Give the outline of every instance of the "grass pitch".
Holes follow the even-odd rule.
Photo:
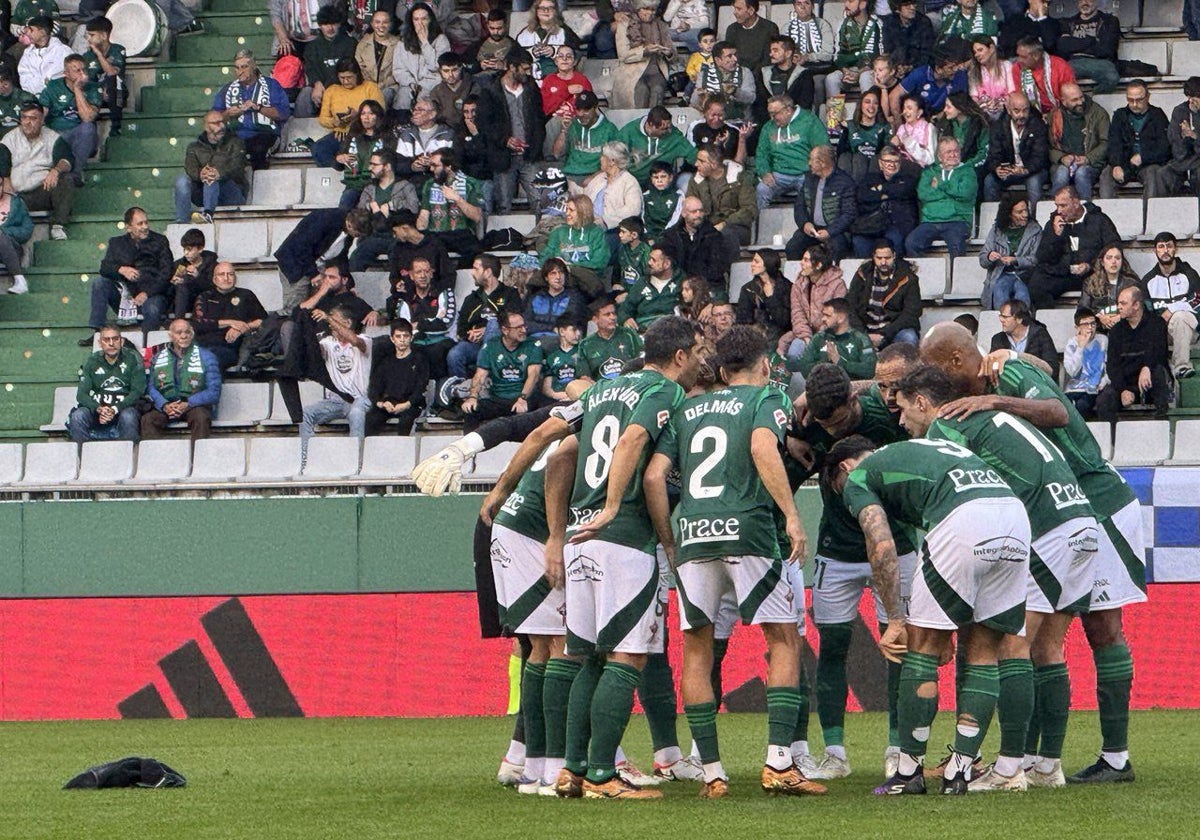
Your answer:
[[[1200,712],[1135,712],[1131,732],[1137,781],[1133,784],[944,799],[936,796],[879,799],[868,794],[879,778],[886,723],[881,715],[852,715],[847,719],[848,747],[855,775],[831,784],[828,797],[799,799],[767,798],[757,788],[766,727],[763,715],[722,715],[719,723],[726,766],[732,776],[730,799],[712,803],[696,800],[696,783],[666,785],[664,802],[567,801],[523,796],[495,785],[494,775],[511,730],[511,719],[493,718],[418,720],[293,720],[7,723],[0,769],[0,837],[7,838],[278,838],[468,838],[538,840],[557,838],[692,838],[696,840],[799,836],[823,840],[909,836],[1070,840],[1074,838],[1200,838]],[[190,786],[177,790],[62,791],[61,784],[85,767],[132,754],[157,757],[185,774]],[[1065,766],[1070,773],[1091,762],[1099,739],[1095,713],[1072,714]],[[645,720],[634,717],[625,745],[645,769],[651,761]],[[935,756],[949,736],[950,716],[943,712],[935,725]],[[984,752],[993,754],[998,733],[991,732]],[[688,728],[680,716],[680,736],[686,741]]]

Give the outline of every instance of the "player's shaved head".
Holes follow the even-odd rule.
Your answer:
[[[844,407],[852,398],[851,380],[845,370],[834,364],[822,363],[813,367],[805,384],[808,409],[815,419],[819,422],[828,420],[838,409]]]
[[[747,325],[735,325],[716,341],[716,365],[725,377],[750,370],[767,355],[767,347],[765,337],[758,328]]]
[[[982,356],[971,333],[961,325],[951,322],[942,322],[933,326],[922,339],[920,347],[920,360],[936,366],[946,373],[964,394],[974,395],[983,394],[985,382],[979,376]]]

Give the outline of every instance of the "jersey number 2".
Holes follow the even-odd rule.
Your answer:
[[[724,459],[727,451],[727,436],[725,430],[718,427],[710,427],[700,430],[690,441],[690,454],[701,455],[708,449],[707,443],[712,442],[712,451],[697,466],[690,476],[688,482],[688,492],[693,499],[706,499],[718,497],[724,491],[724,484],[705,486],[704,481],[712,470]]]

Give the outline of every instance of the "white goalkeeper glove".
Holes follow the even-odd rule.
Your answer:
[[[412,478],[421,492],[432,497],[439,497],[444,494],[456,495],[460,492],[463,462],[471,455],[459,442],[455,442],[418,464],[412,472]]]

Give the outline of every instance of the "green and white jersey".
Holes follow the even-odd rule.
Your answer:
[[[925,434],[928,439],[953,441],[969,449],[997,471],[1025,506],[1029,517],[1033,539],[1040,537],[1057,526],[1077,517],[1093,515],[1091,505],[1058,447],[1029,422],[1004,412],[986,411],[976,413],[964,419],[936,419]]]
[[[740,385],[728,387],[686,400],[673,416],[658,448],[680,466],[681,495],[673,520],[679,562],[715,557],[746,555],[773,558],[781,557],[775,518],[776,506],[759,475],[751,454],[751,442],[754,431],[765,428],[782,443],[791,418],[791,406],[786,396],[775,386]]]
[[[510,350],[504,343],[502,338],[494,338],[485,343],[478,354],[477,367],[488,372],[491,382],[491,396],[500,399],[514,400],[521,395],[530,367],[543,364],[543,355],[540,346],[532,339],[527,339]]]
[[[678,384],[652,369],[644,369],[610,380],[602,380],[587,390],[581,399],[584,411],[576,472],[567,529],[568,534],[589,522],[604,508],[608,491],[607,484],[614,452],[623,431],[638,425],[648,432],[649,439],[623,497],[617,517],[599,534],[598,538],[649,553],[653,552],[658,539],[646,508],[643,487],[643,476],[646,464],[671,416],[684,400],[684,391]]]
[[[1030,399],[1057,399],[1064,407],[1069,415],[1066,427],[1043,429],[1044,434],[1056,444],[1074,473],[1098,519],[1108,518],[1137,498],[1120,475],[1103,459],[1098,445],[1082,417],[1071,402],[1043,371],[1021,361],[1012,361],[1005,364],[999,382],[994,388],[994,393],[1003,396]]]
[[[549,535],[547,523],[544,489],[545,468],[550,456],[557,448],[560,442],[556,440],[544,449],[532,466],[526,471],[494,517],[495,522],[543,544],[547,541]]]
[[[908,434],[899,423],[899,417],[889,411],[885,402],[876,390],[872,389],[856,397],[861,413],[861,418],[857,427],[849,431],[846,436],[860,434],[880,446],[908,439]],[[814,421],[800,431],[799,438],[809,444],[814,453],[814,462],[811,474],[819,472],[825,456],[837,440]]]
[[[578,348],[574,347],[569,350],[565,350],[559,345],[548,351],[544,350],[546,356],[542,371],[544,377],[550,377],[552,381],[552,387],[557,391],[562,391],[566,385],[578,377]]]
[[[606,339],[595,333],[583,338],[577,348],[579,363],[578,375],[595,380],[612,379],[619,376],[625,362],[638,357],[642,353],[643,342],[636,330],[623,325],[617,327],[612,335]]]
[[[846,506],[856,520],[863,509],[873,504],[881,505],[890,518],[910,527],[928,531],[947,517],[950,512],[968,501],[985,498],[1011,498],[1015,495],[998,472],[963,446],[953,442],[918,439],[891,444],[870,454],[849,475],[843,494]]]

